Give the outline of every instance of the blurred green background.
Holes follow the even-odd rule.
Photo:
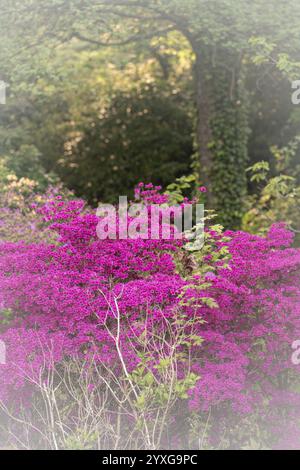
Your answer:
[[[200,185],[208,187],[206,205],[217,210],[220,220],[226,227],[262,231],[272,222],[283,218],[297,231],[299,192],[299,163],[300,107],[292,103],[292,82],[300,78],[300,1],[263,0],[130,0],[90,1],[42,0],[0,1],[0,32],[1,40],[0,63],[0,79],[8,84],[6,105],[0,105],[0,179],[3,188],[7,182],[7,176],[26,177],[37,182],[41,192],[49,185],[60,182],[93,205],[100,201],[113,202],[122,194],[132,196],[134,185],[141,181],[167,186],[184,175],[194,175],[195,183],[190,192]]]

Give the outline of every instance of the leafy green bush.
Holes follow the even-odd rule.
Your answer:
[[[300,233],[299,215],[300,189],[299,179],[300,171],[299,165],[295,167],[294,162],[300,142],[300,138],[296,137],[289,145],[281,149],[277,147],[272,147],[272,152],[274,156],[276,173],[272,176],[269,163],[265,161],[259,162],[248,168],[251,173],[251,181],[257,183],[258,187],[258,193],[247,198],[248,210],[243,219],[243,229],[254,233],[265,234],[272,223],[284,221],[291,230],[298,234]]]
[[[179,104],[177,98],[168,97],[154,87],[144,86],[142,90],[129,92],[119,92],[110,105],[103,110],[100,115],[92,115],[81,132],[66,144],[64,164],[59,171],[65,183],[78,194],[87,197],[89,201],[93,203],[103,200],[107,202],[115,202],[117,195],[130,194],[137,181],[151,181],[156,184],[167,185],[189,170],[190,156],[192,152],[191,124],[186,113]]]

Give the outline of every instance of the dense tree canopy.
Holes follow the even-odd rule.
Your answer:
[[[227,226],[238,227],[245,209],[244,202],[249,187],[245,171],[251,162],[261,158],[270,159],[270,145],[284,145],[297,134],[295,112],[289,100],[290,80],[296,77],[299,69],[300,9],[298,1],[193,0],[142,0],[62,1],[27,0],[21,1],[3,2],[1,19],[3,35],[1,56],[2,78],[10,83],[10,104],[18,125],[17,129],[6,120],[4,124],[13,134],[13,140],[8,142],[9,150],[21,154],[22,144],[34,146],[47,172],[56,170],[69,184],[74,184],[76,162],[66,159],[65,149],[76,135],[82,135],[97,115],[101,116],[103,106],[113,108],[116,93],[132,90],[134,95],[149,79],[170,104],[152,107],[149,135],[158,132],[154,121],[166,120],[172,126],[172,105],[174,92],[181,104],[180,108],[189,121],[186,131],[193,125],[194,152],[187,138],[185,148],[163,148],[160,160],[151,157],[153,169],[159,160],[170,169],[174,160],[174,170],[160,180],[168,182],[191,164],[197,174],[197,181],[208,186],[207,204],[221,212],[222,222]],[[155,171],[142,171],[137,174],[136,163],[145,160],[150,169],[149,153],[156,154],[155,139],[151,143],[147,139],[127,154],[132,163],[128,185],[124,185],[121,167],[116,172],[116,194],[127,188],[136,177],[147,178],[152,174],[156,180]],[[102,181],[100,176],[90,181],[77,181],[75,186],[79,193],[95,197],[105,193],[102,189],[92,187]],[[133,136],[132,118],[121,131],[124,142],[137,142],[139,136]],[[78,149],[87,155],[82,146],[100,130],[98,124],[82,139]],[[89,165],[83,170],[84,157],[79,166],[83,180],[87,177]],[[271,129],[269,134],[260,135],[261,124]],[[176,162],[181,161],[183,155],[187,162],[176,170]],[[100,161],[111,149],[102,147]],[[115,125],[124,118],[115,114]],[[6,147],[0,153],[7,154]]]

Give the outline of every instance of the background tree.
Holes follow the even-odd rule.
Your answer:
[[[268,73],[276,68],[286,75],[291,77],[291,67],[296,65],[299,52],[299,22],[300,10],[299,3],[294,0],[287,2],[280,0],[256,1],[236,0],[134,0],[71,1],[54,0],[50,3],[45,1],[28,0],[24,2],[13,1],[3,7],[2,21],[6,28],[5,44],[9,53],[5,61],[4,71],[8,70],[11,77],[13,70],[27,80],[34,74],[39,77],[49,73],[49,63],[53,62],[53,54],[70,42],[75,50],[85,47],[92,51],[113,47],[119,52],[121,47],[127,47],[136,59],[150,50],[162,68],[164,77],[168,78],[169,62],[165,51],[175,30],[188,43],[193,55],[192,73],[196,116],[194,131],[197,154],[194,159],[194,165],[201,183],[209,187],[208,204],[214,206],[221,213],[222,223],[233,228],[239,225],[243,210],[243,201],[247,191],[247,181],[245,173],[248,162],[249,116],[251,109],[246,79],[253,60]],[[36,54],[32,60],[33,49]]]
[[[180,105],[180,101],[176,96],[172,98],[153,87],[130,92],[119,92],[114,98],[108,107],[103,108],[100,115],[91,114],[86,121],[83,128],[75,133],[65,145],[64,159],[57,171],[62,177],[78,194],[85,195],[91,203],[97,204],[99,200],[111,202],[116,202],[118,194],[132,194],[132,190],[138,181],[154,182],[165,187],[181,175],[190,171],[189,162],[193,147],[191,135],[191,124],[186,113]]]

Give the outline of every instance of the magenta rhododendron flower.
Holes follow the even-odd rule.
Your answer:
[[[192,369],[200,378],[188,394],[188,409],[201,414],[213,409],[219,423],[233,416],[244,416],[259,411],[261,419],[269,420],[271,429],[273,421],[286,419],[290,424],[300,419],[300,395],[293,386],[300,371],[291,363],[291,343],[300,336],[300,250],[292,247],[294,235],[282,224],[273,225],[265,238],[242,232],[226,232],[229,241],[224,241],[216,232],[210,232],[217,251],[227,247],[231,256],[227,266],[213,266],[207,273],[184,276],[178,267],[178,259],[184,260],[187,256],[182,249],[182,241],[168,240],[99,240],[96,235],[97,217],[93,212],[85,209],[82,201],[65,201],[57,197],[43,207],[41,215],[58,237],[58,242],[51,244],[43,243],[27,244],[23,242],[0,242],[0,307],[11,312],[10,320],[2,324],[0,338],[7,346],[7,363],[0,367],[0,399],[17,402],[28,398],[33,389],[26,378],[40,374],[41,366],[52,367],[63,359],[94,354],[107,364],[113,366],[116,362],[116,354],[112,339],[104,326],[108,316],[114,318],[114,310],[108,310],[106,300],[113,291],[119,298],[118,307],[127,327],[121,330],[120,342],[129,372],[136,367],[140,359],[132,345],[147,326],[164,318],[171,318],[180,311],[187,318],[201,318],[205,321],[196,325],[195,332],[203,341],[191,347]],[[151,186],[139,186],[139,195],[146,203],[166,201],[167,197]],[[289,391],[285,387],[284,379],[289,376]],[[204,289],[200,288],[203,282],[210,283]]]

